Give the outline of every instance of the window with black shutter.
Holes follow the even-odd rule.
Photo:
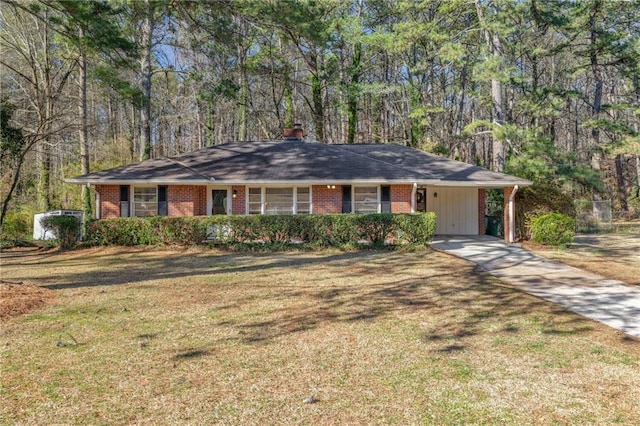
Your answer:
[[[390,186],[386,185],[384,185],[380,187],[381,203],[381,212],[384,213],[391,213],[390,192]]]
[[[120,188],[120,217],[130,217],[129,210],[129,199],[130,189],[129,185],[121,185]]]
[[[351,186],[349,185],[346,185],[342,186],[342,213],[350,213],[352,212],[351,201]]]
[[[158,186],[158,215],[161,216],[167,216],[168,214],[167,195],[167,186]]]

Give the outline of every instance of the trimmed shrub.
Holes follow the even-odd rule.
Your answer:
[[[436,217],[435,213],[429,212],[430,213],[416,214],[401,214],[395,215],[395,219],[398,225],[398,234],[401,240],[413,244],[427,244],[434,237],[436,226]]]
[[[532,238],[531,231],[531,224],[534,218],[542,215],[556,212],[573,217],[575,217],[575,210],[574,199],[562,191],[559,187],[547,182],[537,182],[532,186],[521,188],[516,195],[516,234],[524,239],[528,239]]]
[[[375,245],[382,245],[389,241],[395,243],[426,244],[433,236],[435,228],[435,213],[422,213],[420,214],[378,214],[358,215],[346,214],[324,215],[250,215],[175,217],[125,218],[95,220],[89,223],[85,239],[89,244],[100,245],[184,245],[208,243],[220,244],[236,247],[247,247],[255,244],[273,249],[288,247],[294,242],[297,247],[301,243],[323,247],[335,247],[356,246],[363,241]]]
[[[359,215],[354,216],[355,220],[355,226],[361,239],[370,242],[375,245],[383,245],[392,233],[397,228],[397,224],[394,220],[394,216],[389,213],[375,213],[377,214]]]
[[[533,240],[538,243],[560,247],[562,247],[572,242],[575,234],[575,220],[569,216],[559,213],[550,213],[533,218],[531,222],[531,231]]]
[[[41,219],[40,224],[46,229],[52,230],[56,238],[54,240],[60,247],[65,249],[73,247],[76,243],[80,234],[81,226],[81,222],[74,216],[61,215],[57,216],[47,216]]]
[[[124,246],[147,245],[157,245],[168,241],[163,236],[155,232],[152,225],[155,218],[118,218],[92,221],[88,224],[85,239],[88,243],[98,245],[120,245]]]

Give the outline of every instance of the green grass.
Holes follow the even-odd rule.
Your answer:
[[[24,256],[2,254],[3,279],[35,283],[56,293],[55,305],[3,322],[0,394],[0,424],[518,424],[640,424],[640,345],[609,328],[517,291],[460,260],[427,250],[396,252],[226,253],[201,250],[146,251],[111,248]],[[304,405],[303,400],[313,393],[318,402]]]

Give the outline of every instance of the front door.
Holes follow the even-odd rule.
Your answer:
[[[427,211],[426,208],[426,188],[417,188],[416,193],[416,212],[420,212],[423,213]]]
[[[212,215],[227,215],[227,190],[225,189],[219,190],[221,189],[212,189]]]

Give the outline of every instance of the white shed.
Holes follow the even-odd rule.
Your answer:
[[[73,216],[77,218],[79,222],[82,222],[83,212],[78,210],[56,210],[47,212],[35,214],[34,217],[34,221],[33,240],[51,240],[57,238],[52,230],[44,227],[41,222],[45,218],[51,216],[60,216],[64,215],[69,216]]]

